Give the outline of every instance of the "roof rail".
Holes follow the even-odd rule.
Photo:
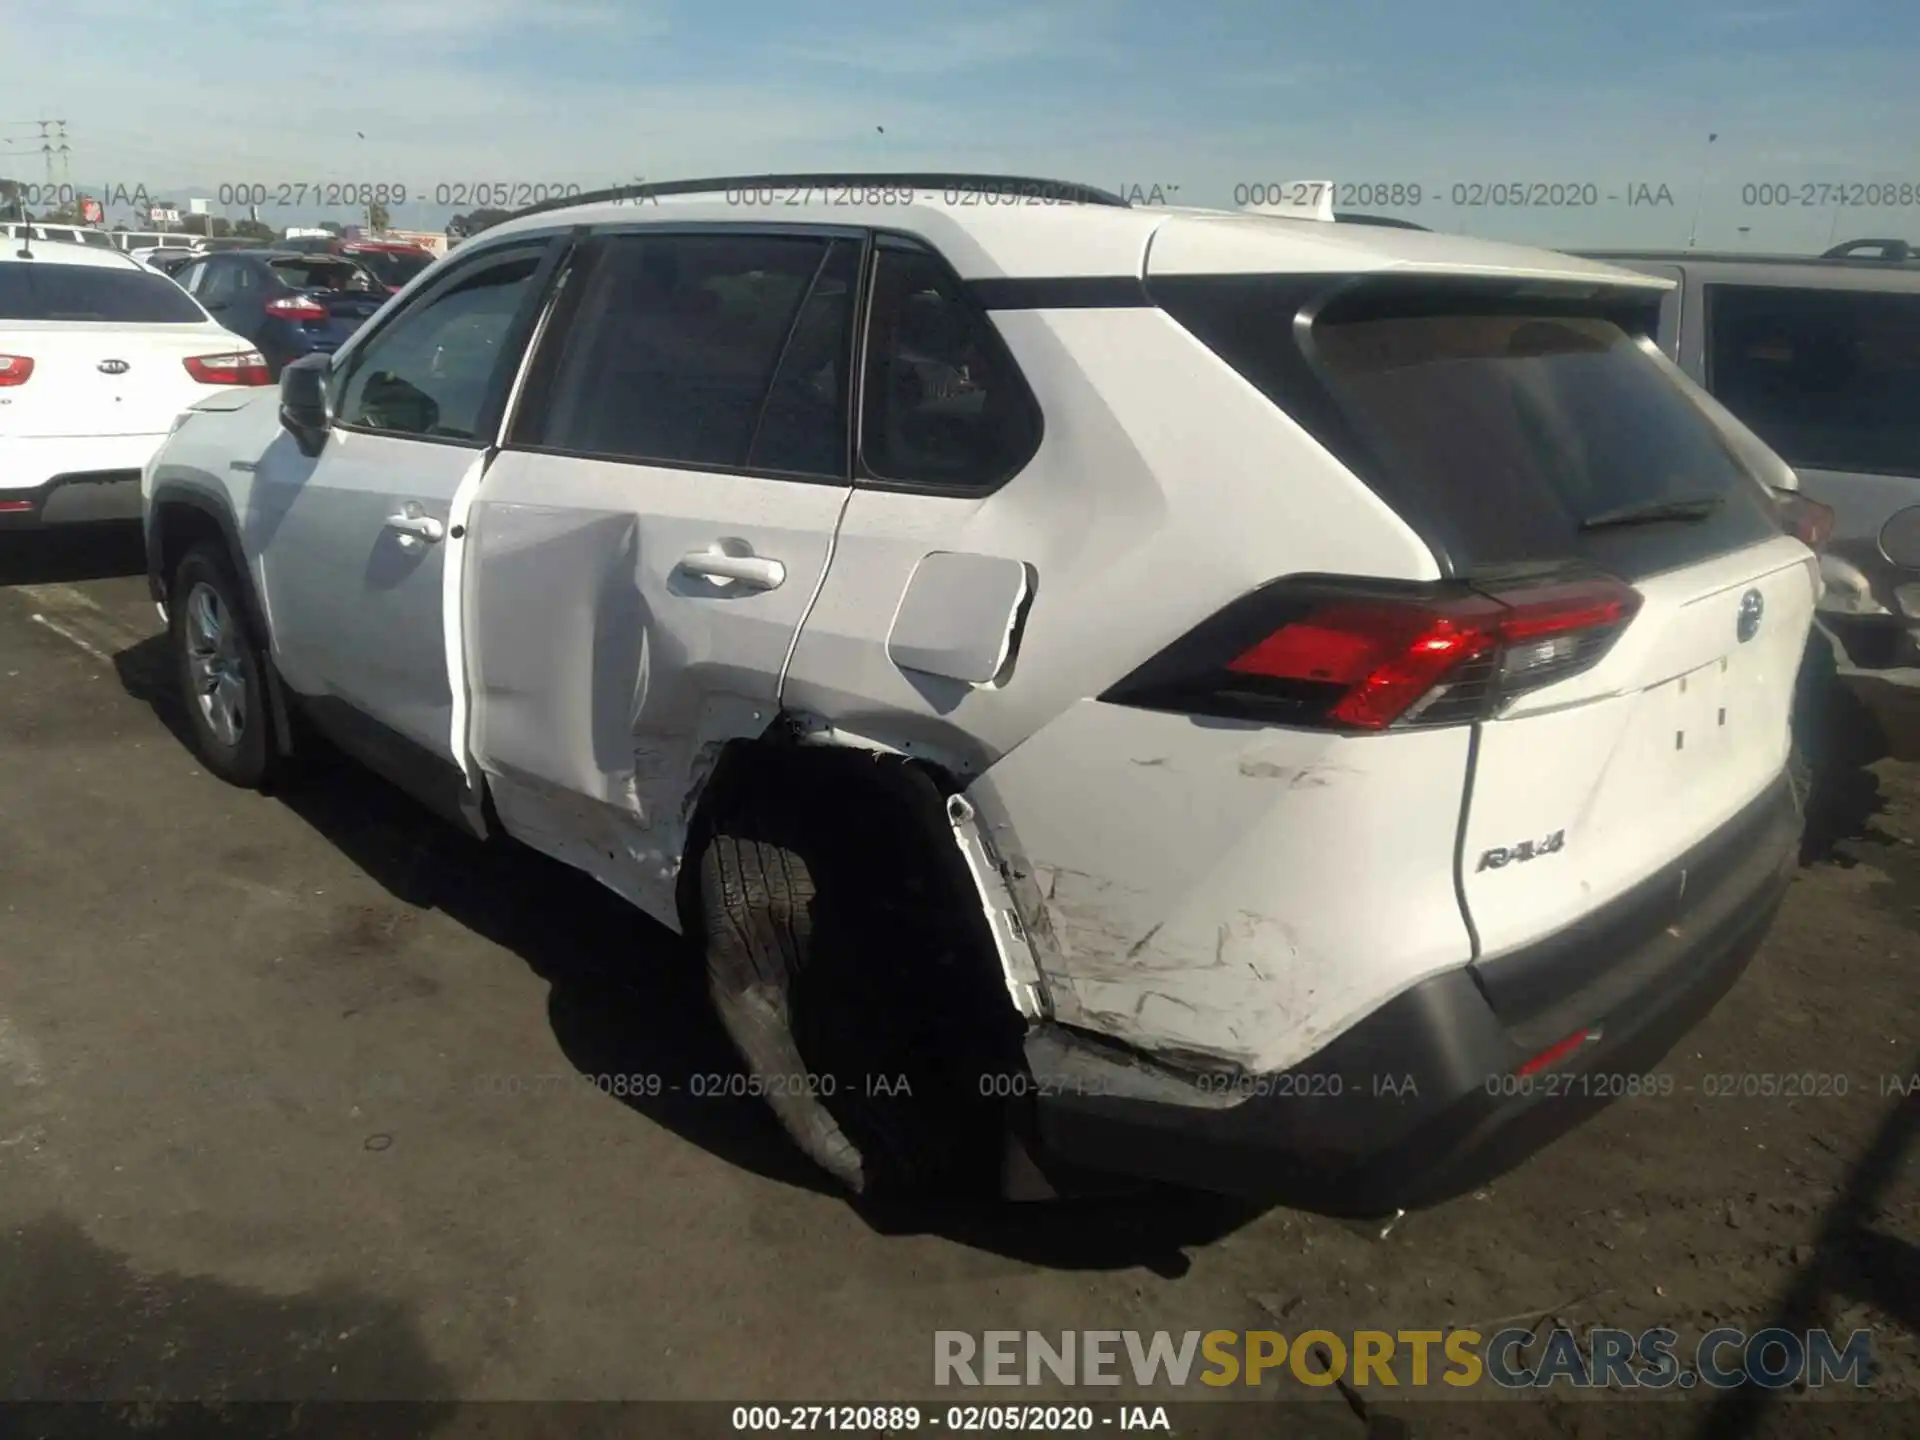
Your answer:
[[[1333,217],[1336,223],[1356,224],[1427,232],[1430,228],[1402,218],[1354,212],[1336,212]]]
[[[1823,252],[1821,259],[1862,259],[1901,262],[1914,258],[1913,248],[1907,241],[1899,239],[1861,239],[1838,244]]]
[[[587,204],[744,190],[889,186],[897,188],[1002,192],[1010,196],[1033,196],[1061,202],[1127,208],[1130,202],[1116,194],[1081,183],[1029,177],[951,172],[834,172],[716,177],[624,185],[572,196],[551,198],[512,212],[509,220]]]

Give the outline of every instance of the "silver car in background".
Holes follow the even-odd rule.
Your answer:
[[[1896,683],[1920,686],[1920,257],[1904,241],[1847,241],[1817,258],[1682,251],[1585,252],[1589,257],[1678,281],[1662,305],[1657,342],[1675,363],[1771,445],[1797,471],[1804,494],[1834,510],[1834,528],[1822,558],[1826,588],[1818,618],[1840,646],[1844,669],[1869,671]]]

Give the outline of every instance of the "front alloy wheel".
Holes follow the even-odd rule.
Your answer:
[[[259,789],[269,782],[277,751],[265,684],[266,664],[240,606],[241,586],[222,548],[205,541],[191,548],[176,569],[169,594],[181,598],[170,609],[170,632],[178,689],[185,704],[195,749],[208,770],[232,784]]]
[[[191,694],[212,737],[224,748],[238,749],[247,726],[250,710],[245,661],[237,621],[221,596],[212,586],[202,581],[194,586],[185,600],[186,652]]]

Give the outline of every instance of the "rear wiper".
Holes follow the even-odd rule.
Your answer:
[[[1639,503],[1601,512],[1581,520],[1579,528],[1584,531],[1670,521],[1689,521],[1703,519],[1720,509],[1724,503],[1724,497],[1715,495],[1693,497],[1682,497]]]

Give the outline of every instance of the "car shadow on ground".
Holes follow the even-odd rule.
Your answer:
[[[72,583],[89,580],[139,575],[147,572],[143,534],[138,524],[129,522],[31,532],[0,532],[0,585]]]
[[[138,1433],[161,1440],[218,1435],[253,1437],[289,1433],[295,1402],[386,1402],[304,1407],[297,1433],[320,1440],[385,1440],[431,1433],[450,1412],[457,1380],[430,1355],[417,1318],[406,1306],[341,1281],[290,1295],[257,1291],[201,1275],[145,1272],[98,1243],[67,1216],[50,1214],[0,1234],[0,1277],[8,1303],[0,1307],[0,1393],[9,1434],[67,1438]],[[211,1408],[192,1403],[217,1396],[230,1403]]]
[[[276,797],[404,905],[437,910],[517,956],[549,985],[548,1018],[558,1044],[577,1072],[617,1094],[618,1077],[659,1076],[658,1093],[617,1095],[631,1108],[734,1166],[776,1181],[822,1193],[838,1193],[829,1178],[798,1153],[761,1099],[741,1093],[746,1078],[706,996],[704,969],[681,940],[587,876],[512,841],[479,842],[429,812],[383,780],[322,746]],[[1190,1191],[1134,1187],[1123,1193],[1054,1203],[875,1206],[854,1202],[864,1221],[881,1234],[926,1233],[1036,1265],[1067,1269],[1147,1268],[1163,1276],[1185,1273],[1187,1248],[1209,1244],[1257,1216],[1258,1207]],[[190,734],[162,636],[157,636],[116,654],[113,661],[124,689],[147,704],[184,747]]]

